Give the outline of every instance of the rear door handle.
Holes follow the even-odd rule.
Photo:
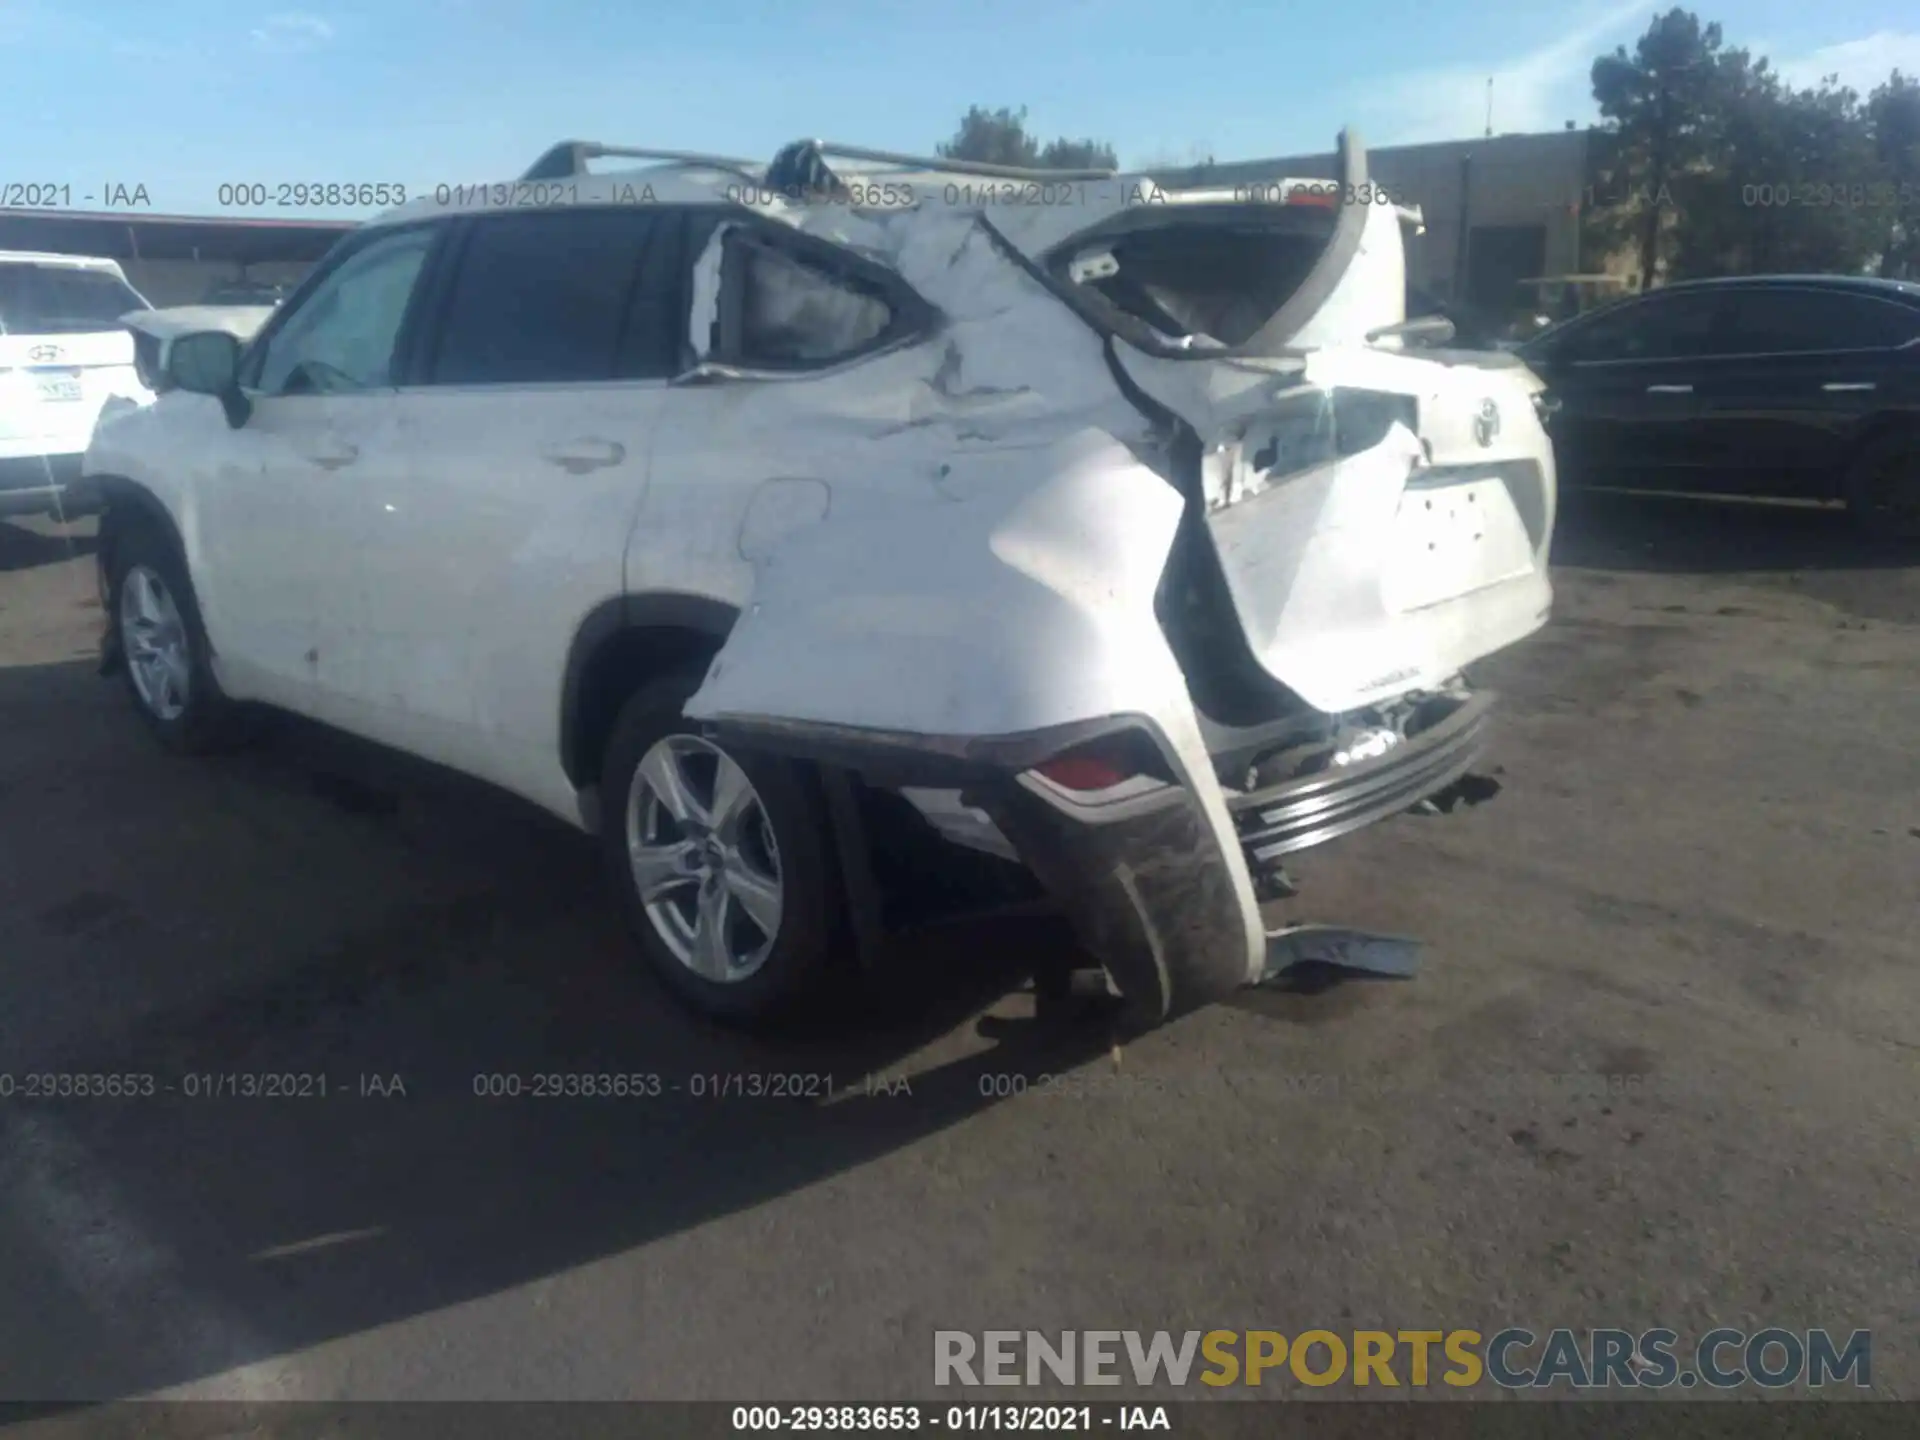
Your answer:
[[[1677,395],[1693,393],[1693,385],[1675,385],[1655,384],[1646,387],[1646,394],[1670,394]]]
[[[1877,382],[1825,382],[1822,387],[1823,391],[1830,393],[1857,392],[1870,392],[1877,388]]]
[[[618,442],[592,437],[581,437],[545,448],[541,456],[550,464],[577,475],[620,464],[626,456],[626,447]]]

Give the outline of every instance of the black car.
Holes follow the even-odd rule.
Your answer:
[[[1526,341],[1517,352],[1548,386],[1543,400],[1562,484],[1845,500],[1872,533],[1920,534],[1920,284],[1853,277],[1779,276],[1680,282],[1588,312]]]

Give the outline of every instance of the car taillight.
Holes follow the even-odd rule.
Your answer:
[[[1055,758],[1036,767],[1037,772],[1064,788],[1078,792],[1092,792],[1112,788],[1132,776],[1108,757],[1090,754],[1069,754]]]
[[[1169,782],[1173,776],[1164,758],[1143,731],[1126,729],[1073,747],[1035,766],[1033,771],[1061,788],[1083,794],[1108,790],[1142,776]]]

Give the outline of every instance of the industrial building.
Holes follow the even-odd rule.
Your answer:
[[[355,222],[157,215],[136,211],[83,212],[46,209],[0,209],[0,249],[108,257],[119,261],[131,284],[159,307],[199,303],[215,285],[240,281],[274,284],[296,283]]]
[[[1421,208],[1426,232],[1408,246],[1409,280],[1438,299],[1457,299],[1488,316],[1509,314],[1522,302],[1521,280],[1618,269],[1611,257],[1582,254],[1583,199],[1590,195],[1590,131],[1572,129],[1368,150],[1369,179],[1386,187],[1393,202]],[[1333,177],[1336,157],[1331,153],[1213,164],[1156,174],[1165,184],[1231,186],[1284,177]]]

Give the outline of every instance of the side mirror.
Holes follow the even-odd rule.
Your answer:
[[[220,399],[230,426],[237,429],[245,423],[250,408],[237,383],[242,344],[235,336],[224,331],[203,331],[180,336],[172,342],[166,362],[167,377],[176,388],[191,393],[208,395]]]

